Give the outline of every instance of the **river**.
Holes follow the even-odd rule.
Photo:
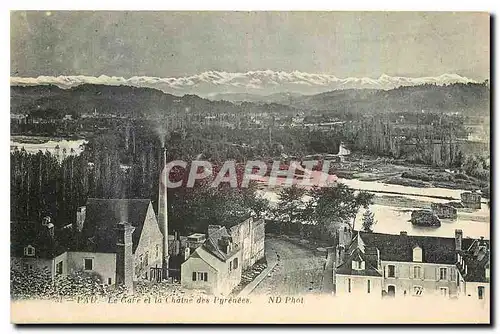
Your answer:
[[[458,209],[458,216],[456,220],[441,219],[441,227],[435,228],[426,228],[414,226],[409,222],[412,210],[426,208],[430,209],[431,203],[445,203],[451,200],[440,198],[436,198],[432,196],[453,198],[453,200],[460,201],[460,195],[464,190],[437,188],[422,188],[407,186],[387,184],[375,181],[362,181],[354,179],[346,179],[338,178],[337,182],[341,182],[355,189],[368,191],[376,193],[376,197],[369,209],[373,212],[377,223],[373,226],[374,232],[392,234],[398,234],[402,231],[406,231],[409,235],[454,237],[455,229],[461,229],[466,237],[477,238],[482,237],[490,239],[490,211],[486,203],[483,203],[480,210]],[[272,204],[278,201],[279,188],[259,190],[261,196],[269,200]],[[356,217],[355,226],[356,230],[360,228],[364,209],[361,209]],[[303,201],[307,202],[310,197],[304,196]]]
[[[52,154],[56,155],[60,161],[64,156],[75,155],[79,155],[83,150],[82,144],[88,143],[85,139],[72,140],[60,139],[37,137],[16,137],[12,136],[10,143],[11,150],[20,149],[24,148],[29,153],[35,154],[41,151],[43,152],[48,151]]]

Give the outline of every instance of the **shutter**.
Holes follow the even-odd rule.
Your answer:
[[[394,265],[394,277],[397,278],[399,277],[399,269],[397,265]]]
[[[206,273],[203,274],[204,278],[205,283],[208,279],[208,273],[204,272]]]
[[[388,271],[387,266],[388,265],[384,266],[384,278],[388,277],[387,276],[387,269]]]
[[[450,268],[450,274],[449,278],[450,276],[450,281],[455,281],[455,272],[454,268]]]
[[[193,272],[192,275],[192,280],[195,281],[196,281],[196,272]]]
[[[436,269],[436,280],[439,281],[440,279],[440,269],[438,266]]]

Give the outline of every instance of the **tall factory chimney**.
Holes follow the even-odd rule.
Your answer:
[[[161,153],[160,173],[159,188],[158,213],[158,220],[160,227],[160,229],[163,234],[163,262],[162,266],[163,270],[162,278],[168,278],[169,255],[168,238],[168,215],[167,192],[167,180],[168,176],[164,169],[167,163],[166,160],[166,147],[163,145]]]

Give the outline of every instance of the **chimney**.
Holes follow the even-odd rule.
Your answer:
[[[338,245],[336,249],[336,266],[337,266],[341,265],[344,261],[345,247],[342,245]]]
[[[86,216],[86,206],[80,206],[79,208],[78,206],[76,217],[76,230],[79,232],[81,232],[83,228],[84,223]]]
[[[463,234],[462,230],[458,229],[456,229],[455,232],[455,250],[459,251],[462,250],[462,244]]]
[[[352,238],[350,227],[346,224],[343,224],[345,225],[339,227],[338,232],[338,244],[344,246],[346,246],[351,242]]]
[[[133,293],[134,260],[132,250],[132,234],[135,229],[129,222],[121,222],[116,225],[117,244],[116,242],[116,285],[122,285],[128,293]]]
[[[188,247],[186,247],[184,251],[184,261],[185,261],[189,258],[190,254],[190,248]]]
[[[158,211],[158,220],[163,237],[163,277],[168,278],[169,255],[168,238],[168,214],[167,191],[167,182],[168,176],[165,169],[166,163],[166,148],[164,145],[162,148],[160,168],[159,190]]]
[[[401,231],[400,234],[402,236],[407,236],[407,231]]]

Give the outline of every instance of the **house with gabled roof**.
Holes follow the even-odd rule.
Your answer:
[[[17,270],[22,271],[39,271],[44,272],[52,277],[54,276],[55,268],[53,259],[57,255],[63,252],[65,248],[55,237],[54,232],[54,226],[50,221],[50,217],[44,217],[41,222],[33,221],[14,221],[10,223],[10,237],[11,259],[11,266]]]
[[[464,238],[461,230],[456,230],[455,238],[423,236],[409,236],[405,231],[397,235],[363,232],[354,232],[353,237],[350,242],[345,244],[339,243],[335,250],[336,264],[333,270],[334,291],[335,295],[350,295],[357,294],[381,296],[411,296],[440,295],[446,297],[473,296],[479,299],[486,299],[489,295],[489,243],[483,239],[479,240]]]
[[[469,246],[458,253],[458,260],[457,265],[460,275],[459,285],[461,290],[465,296],[481,300],[489,300],[490,294],[490,274],[491,270],[490,255],[490,243],[482,238],[478,240],[473,240]]]
[[[217,225],[210,225],[208,228],[207,237],[204,243],[195,249],[181,266],[181,284],[184,288],[202,290],[210,294],[219,295],[227,295],[240,283],[242,270],[241,261],[241,250],[238,244],[235,243],[232,236],[230,235],[225,227]]]
[[[102,283],[110,285],[121,284],[125,285],[128,289],[132,289],[134,281],[152,279],[161,279],[162,253],[163,236],[159,228],[155,213],[152,206],[151,201],[143,199],[103,199],[89,198],[85,207],[78,210],[77,221],[73,229],[74,242],[63,247],[56,243],[59,247],[54,247],[47,239],[33,243],[34,249],[32,258],[44,256],[37,262],[45,267],[49,267],[54,277],[58,275],[64,276],[78,272],[97,273]]]

